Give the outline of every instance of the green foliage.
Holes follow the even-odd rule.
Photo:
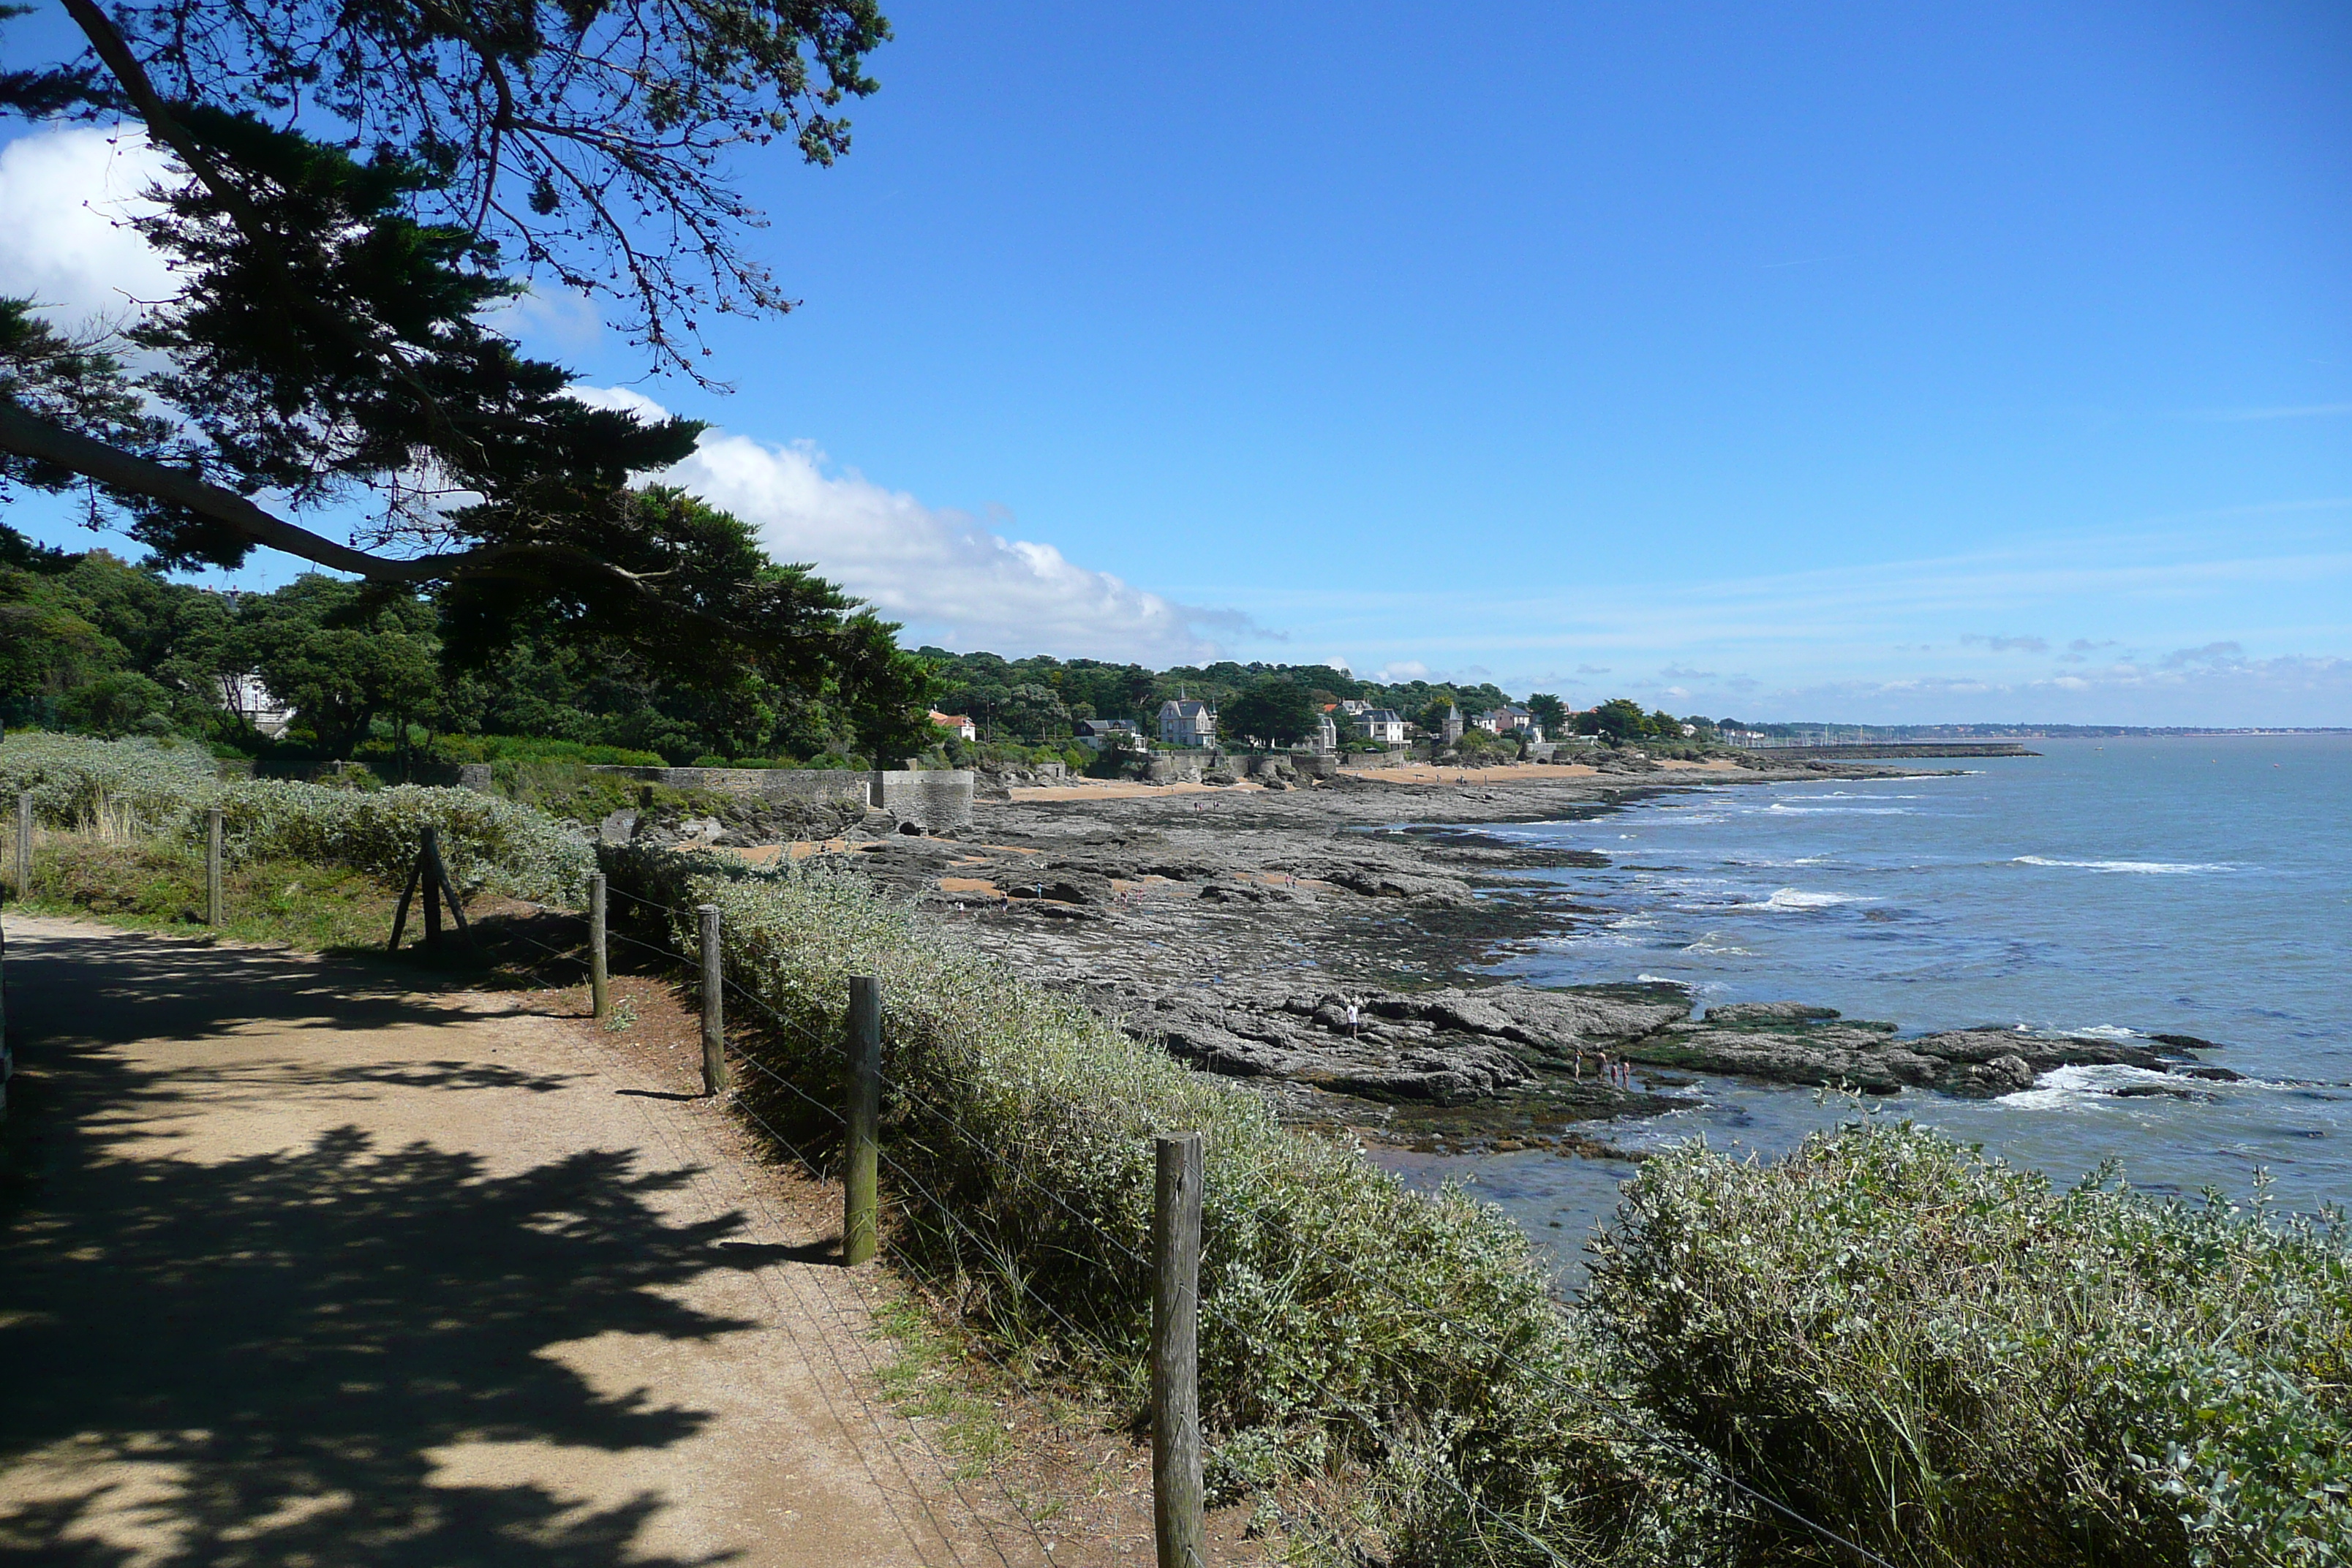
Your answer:
[[[351,868],[393,882],[404,879],[416,854],[424,825],[436,826],[448,871],[463,890],[484,888],[527,900],[575,906],[583,896],[594,859],[587,845],[537,812],[493,795],[465,789],[400,786],[373,791],[339,790],[280,781],[253,781],[226,785],[219,794],[230,854],[239,859],[270,858]]]
[[[294,730],[330,759],[348,759],[366,738],[378,714],[393,715],[404,728],[410,714],[431,714],[438,701],[437,643],[430,608],[409,595],[387,595],[317,574],[306,574],[278,592],[251,599],[241,620],[239,640],[265,688],[295,710]]]
[[[1561,1427],[1535,1373],[1582,1376],[1580,1352],[1521,1235],[1495,1210],[1456,1193],[1415,1197],[1346,1145],[1282,1129],[1263,1100],[1183,1068],[1155,1046],[1135,1042],[1080,1002],[1025,982],[856,876],[815,862],[763,873],[726,858],[628,848],[602,851],[614,885],[678,910],[669,940],[691,943],[692,907],[720,906],[730,976],[773,1011],[740,1010],[761,1067],[797,1086],[804,1100],[754,1071],[744,1088],[762,1114],[822,1141],[826,1126],[806,1106],[834,1102],[847,977],[878,975],[885,996],[886,1186],[896,1194],[888,1244],[903,1264],[946,1287],[976,1325],[1034,1364],[1055,1365],[1136,1409],[1142,1405],[1153,1135],[1176,1129],[1203,1131],[1208,1163],[1202,1295],[1202,1395],[1216,1488],[1230,1494],[1307,1467],[1378,1464],[1432,1532],[1449,1529],[1445,1487],[1564,1488],[1563,1463],[1624,1479],[1622,1460],[1561,1445],[1544,1470],[1528,1471],[1522,1448]]]
[[[434,747],[435,757],[449,763],[548,763],[646,766],[668,765],[659,753],[620,747],[533,736],[493,735],[447,735],[437,738]],[[777,765],[772,763],[742,765]]]
[[[1619,698],[1601,702],[1592,710],[1572,716],[1576,732],[1601,735],[1615,742],[1622,743],[1654,739],[1675,743],[1685,740],[1681,721],[1661,709],[1646,714],[1630,699]]]
[[[1458,717],[1466,722],[1467,715],[1461,713],[1455,699],[1449,691],[1433,698],[1418,710],[1414,721],[1425,735],[1442,742],[1448,718]]]
[[[1556,740],[1569,732],[1568,724],[1569,714],[1566,706],[1557,694],[1531,693],[1525,704],[1547,738]]]
[[[1085,659],[1064,661],[1042,656],[1009,660],[991,652],[959,654],[927,646],[918,655],[932,666],[941,709],[986,722],[993,703],[999,738],[1043,738],[1084,707],[1092,717],[1130,719],[1151,728],[1161,702],[1182,694],[1217,705],[1224,731],[1244,735],[1260,731],[1236,726],[1229,707],[1264,683],[1285,682],[1300,689],[1309,705],[1309,718],[1299,736],[1313,732],[1312,711],[1320,704],[1359,699],[1410,715],[1424,712],[1433,701],[1458,700],[1465,712],[1507,705],[1512,699],[1490,683],[1459,689],[1420,681],[1387,685],[1362,680],[1328,665],[1289,666],[1223,661],[1203,667],[1179,667],[1160,671]]]
[[[1296,743],[1316,732],[1317,705],[1308,689],[1287,676],[1267,676],[1221,705],[1219,718],[1221,732],[1229,737],[1249,738],[1278,746]]]
[[[191,845],[200,841],[206,807],[223,808],[228,855],[233,861],[289,860],[317,867],[340,867],[396,882],[406,875],[427,822],[438,827],[447,868],[463,888],[485,887],[523,898],[553,902],[576,901],[594,864],[586,844],[537,811],[476,791],[408,786],[365,791],[268,779],[222,783],[208,752],[197,746],[14,732],[0,743],[0,795],[33,794],[37,820],[52,827],[102,830]]]
[[[205,930],[204,856],[197,846],[152,840],[110,841],[94,835],[72,834],[43,844],[36,853],[32,910],[92,915],[115,925],[182,932]],[[307,948],[381,947],[389,928],[394,895],[382,880],[361,871],[299,861],[261,860],[231,865],[223,875],[226,922],[215,934],[237,941],[289,941]]]
[[[363,759],[390,777],[415,776],[540,745],[530,755],[657,764],[709,754],[756,757],[932,741],[920,721],[922,666],[892,644],[887,627],[854,613],[829,585],[778,567],[806,611],[794,663],[708,659],[693,681],[677,679],[593,628],[521,611],[478,668],[454,669],[444,604],[311,574],[268,594],[219,595],[94,552],[74,556],[24,548],[0,553],[32,564],[0,567],[0,717],[114,735],[171,731],[226,741],[246,754]],[[276,742],[253,728],[247,675],[297,711],[290,735]],[[662,491],[658,505],[677,505],[753,551],[738,521]],[[481,736],[533,736],[495,745]],[[803,685],[778,679],[784,663]],[[745,554],[745,571],[769,571]]]
[[[219,788],[216,767],[207,748],[164,740],[100,741],[39,731],[12,731],[0,742],[0,796],[12,801],[20,793],[31,792],[37,821],[55,827],[74,828],[111,813],[145,833],[159,835],[180,827],[190,810],[209,803]]]
[[[517,268],[622,303],[655,358],[699,375],[679,343],[704,308],[786,309],[737,243],[755,215],[727,193],[720,147],[795,132],[807,157],[827,163],[846,146],[838,97],[872,89],[860,62],[888,33],[869,0],[506,6],[495,24],[397,5],[276,0],[231,7],[166,2],[68,11],[91,53],[0,75],[0,108],[41,117],[136,116],[173,165],[133,226],[173,267],[173,297],[139,308],[123,334],[149,366],[133,378],[106,342],[68,342],[18,300],[0,300],[0,487],[81,488],[94,520],[112,513],[168,567],[233,566],[263,545],[359,575],[371,585],[291,646],[264,648],[317,748],[341,758],[367,741],[374,716],[416,714],[434,699],[426,641],[456,669],[495,664],[520,637],[563,644],[699,700],[708,716],[824,701],[859,742],[898,752],[919,731],[925,678],[882,622],[803,567],[771,562],[741,522],[677,492],[635,485],[691,451],[699,425],[580,402],[566,367],[524,356],[494,309],[524,290]],[[49,616],[58,650],[0,698],[76,684],[74,626]],[[366,550],[344,545],[292,519],[356,511]],[[203,689],[160,674],[136,653],[115,663],[184,695]],[[728,754],[772,748],[763,734],[729,734]],[[708,736],[650,746],[688,754]],[[647,737],[569,735],[643,747]],[[335,647],[339,631],[381,646]]]
[[[2352,1265],[2340,1226],[2144,1197],[2097,1177],[2067,1190],[1913,1126],[1870,1121],[1814,1137],[1787,1160],[1764,1167],[1689,1146],[1645,1162],[1599,1256],[1588,1300],[1648,1405],[1772,1495],[1903,1565],[2309,1564],[2342,1563],[2352,1542]]]
[[[133,671],[116,670],[104,673],[70,689],[58,703],[58,720],[82,732],[109,738],[172,732],[173,693],[154,681]]]

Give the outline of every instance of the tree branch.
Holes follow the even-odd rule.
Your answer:
[[[12,400],[0,396],[0,451],[54,464],[113,489],[185,508],[256,542],[335,569],[385,582],[421,583],[445,577],[450,556],[404,561],[375,557],[273,516],[245,497],[187,470],[138,456],[40,419]]]
[[[227,213],[231,220],[284,288],[289,308],[360,353],[382,355],[394,374],[418,398],[428,418],[446,429],[452,429],[438,401],[417,375],[396,342],[373,343],[337,311],[321,309],[298,287],[278,236],[243,189],[231,180],[175,117],[120,31],[92,0],[62,0],[66,9],[138,110],[151,137],[166,144]]]
[[[138,495],[194,512],[260,545],[377,583],[417,587],[463,577],[501,576],[544,580],[530,569],[534,562],[560,564],[581,575],[597,577],[638,599],[647,612],[677,616],[740,644],[746,630],[723,616],[663,596],[652,584],[666,574],[633,574],[580,546],[558,542],[516,542],[404,560],[368,553],[277,517],[239,494],[185,469],[147,458],[54,425],[0,395],[0,451],[55,465],[118,492]]]

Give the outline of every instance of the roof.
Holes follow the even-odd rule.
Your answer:
[[[1191,718],[1204,715],[1213,717],[1213,710],[1206,701],[1200,700],[1168,700],[1163,702],[1160,711],[1163,715],[1172,709],[1180,717]]]
[[[1367,710],[1363,716],[1367,721],[1374,722],[1402,722],[1401,716],[1392,710],[1380,709]]]
[[[961,715],[951,715],[934,710],[929,713],[929,720],[935,724],[947,725],[959,725],[969,724],[972,721],[969,717]]]

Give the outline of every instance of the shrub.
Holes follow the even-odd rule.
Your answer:
[[[594,856],[586,844],[530,808],[472,790],[404,786],[362,792],[272,781],[249,781],[224,787],[219,794],[229,850],[234,858],[279,858],[363,870],[396,886],[408,875],[425,824],[436,826],[449,874],[463,890],[485,888],[529,900],[575,906],[583,899]]]
[[[217,785],[215,764],[207,748],[191,743],[150,740],[103,741],[40,731],[14,731],[0,742],[0,792],[11,805],[21,792],[32,793],[37,820],[55,828],[80,826],[108,814],[120,814],[141,830],[156,833],[178,830],[191,805],[207,801]]]
[[[1588,1300],[1648,1404],[1766,1490],[1901,1564],[2340,1563],[2352,1545],[2352,1269],[2339,1226],[2150,1198],[2096,1177],[2068,1190],[1914,1126],[1866,1121],[1819,1136],[1774,1165],[1736,1163],[1695,1145],[1647,1161],[1601,1249]]]
[[[444,735],[436,738],[431,750],[436,758],[451,763],[560,762],[591,764],[667,766],[667,760],[657,752],[611,745],[536,737]]]
[[[273,780],[220,781],[207,748],[144,741],[103,742],[53,734],[19,732],[0,742],[0,794],[33,793],[37,817],[51,828],[96,828],[118,837],[143,836],[185,844],[201,838],[205,808],[217,804],[224,811],[226,852],[233,862],[279,858],[362,871],[395,884],[404,879],[426,822],[437,826],[450,875],[464,888],[488,887],[525,899],[572,903],[582,897],[594,860],[586,845],[537,811],[473,791],[409,786],[366,791]]]
[[[1345,1145],[1279,1127],[1264,1100],[1131,1039],[1082,1004],[1026,983],[850,872],[814,862],[763,872],[730,859],[626,847],[601,851],[616,889],[668,905],[670,940],[686,952],[696,903],[721,908],[729,976],[762,1004],[731,1015],[753,1033],[746,1100],[796,1144],[826,1142],[836,1096],[847,977],[870,973],[884,985],[885,1183],[898,1200],[888,1245],[1017,1356],[1055,1367],[1139,1411],[1143,1405],[1154,1134],[1198,1129],[1206,1138],[1201,1387],[1217,1489],[1238,1492],[1302,1467],[1377,1465],[1406,1537],[1436,1551],[1494,1533],[1496,1508],[1530,1522],[1538,1540],[1583,1545],[1669,1532],[1673,1462],[1563,1389],[1590,1386],[1595,1363],[1553,1301],[1525,1237],[1496,1211],[1454,1192],[1416,1197]],[[1465,1509],[1465,1489],[1482,1493],[1488,1512]],[[1532,1549],[1506,1533],[1504,1560]]]

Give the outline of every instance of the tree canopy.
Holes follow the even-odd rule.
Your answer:
[[[1289,745],[1316,732],[1317,704],[1309,689],[1285,675],[1265,677],[1221,706],[1220,727],[1228,735],[1251,739],[1276,745]]]
[[[626,753],[583,760],[694,762],[702,758],[802,760],[827,754],[907,755],[938,743],[926,725],[908,737],[895,720],[909,695],[886,679],[845,682],[837,670],[804,671],[794,681],[772,681],[756,668],[714,664],[688,680],[639,658],[625,641],[588,629],[557,627],[542,616],[506,626],[494,655],[455,668],[447,644],[469,634],[447,591],[427,595],[309,574],[271,593],[225,593],[197,587],[97,550],[79,555],[35,548],[0,524],[0,720],[105,734],[175,733],[203,738],[244,754],[299,760],[360,758],[382,772],[407,777],[531,744]],[[702,529],[740,528],[736,521],[667,492],[648,492],[645,503],[694,507]],[[256,727],[262,699],[295,712],[285,734]],[[887,643],[875,657],[907,665]]]
[[[689,453],[701,426],[579,402],[565,367],[525,355],[488,313],[534,281],[598,298],[658,367],[705,377],[701,336],[712,313],[780,311],[791,305],[746,246],[759,218],[728,183],[728,149],[786,139],[810,162],[829,163],[848,146],[840,104],[874,89],[862,61],[889,33],[872,0],[535,0],[488,10],[391,0],[169,0],[103,10],[92,0],[63,0],[87,47],[79,57],[0,73],[0,110],[43,121],[133,121],[171,163],[137,228],[171,266],[181,290],[119,329],[73,336],[36,317],[26,300],[0,301],[0,485],[83,493],[169,567],[233,566],[264,547],[359,577],[380,601],[425,589],[445,595],[453,658],[495,658],[510,626],[591,639],[684,679],[717,668],[755,669],[768,682],[859,685],[902,744],[922,679],[881,624],[805,569],[770,563],[741,525],[637,482]],[[320,517],[360,517],[347,542],[321,531]]]

